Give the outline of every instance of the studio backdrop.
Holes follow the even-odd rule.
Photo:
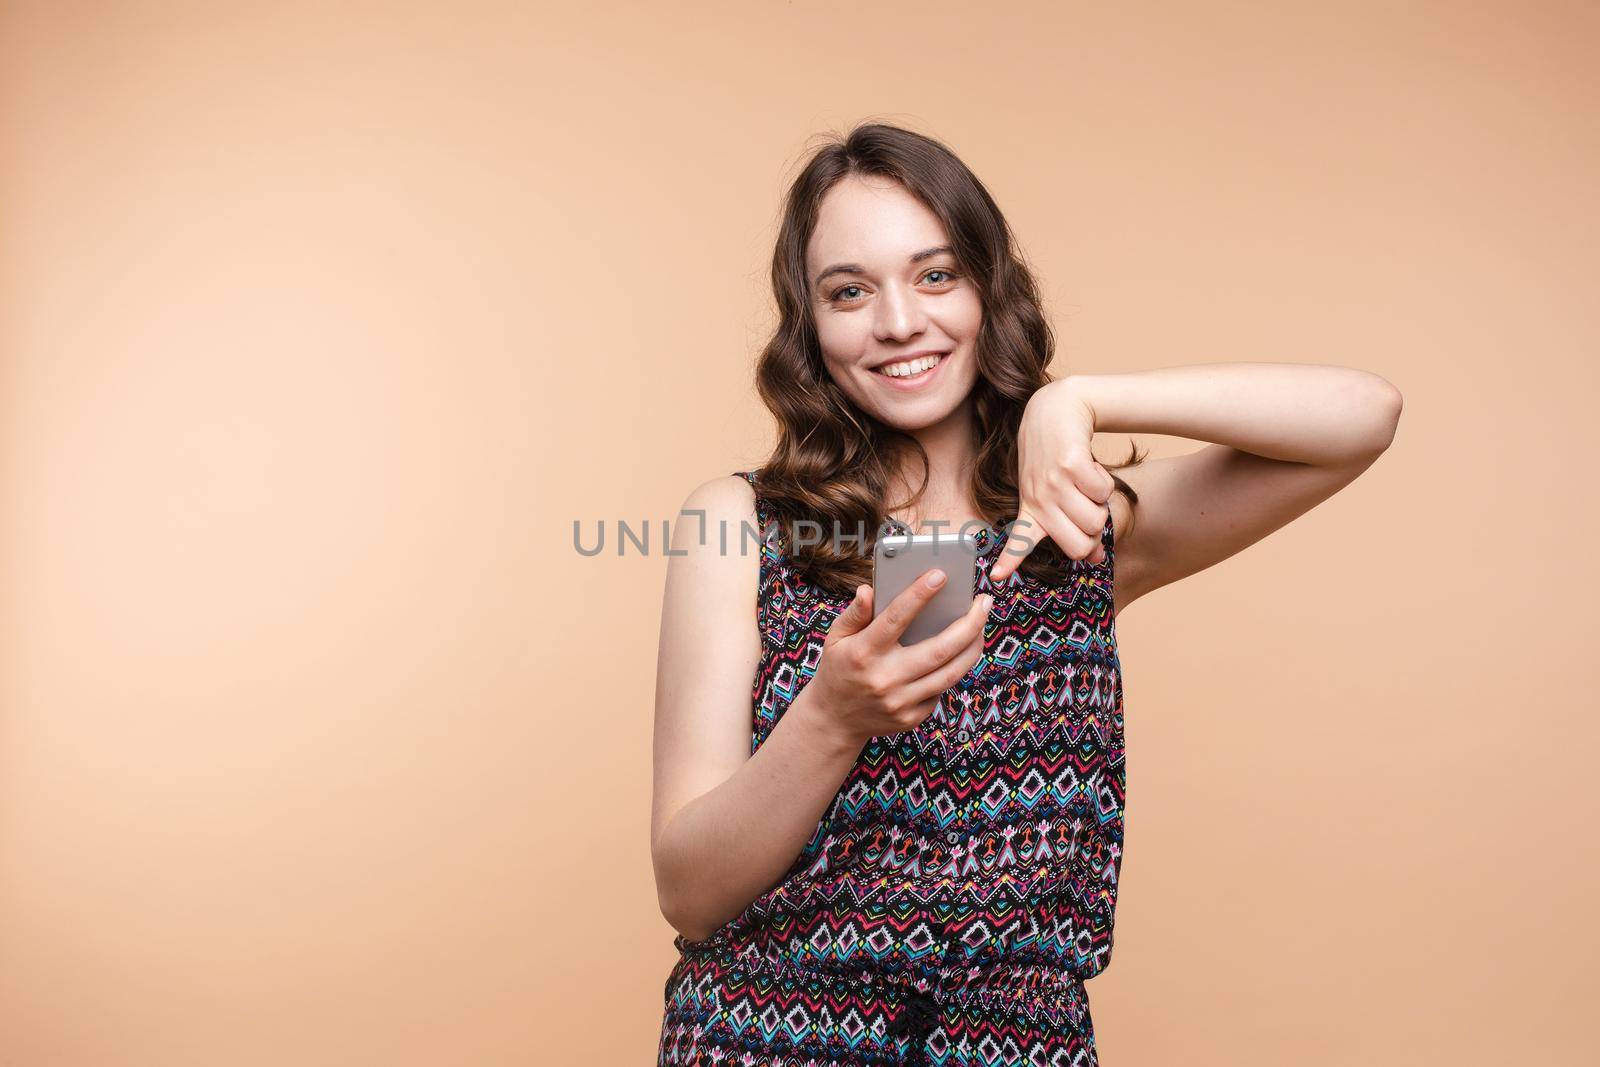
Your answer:
[[[1596,987],[1595,588],[1600,92],[1592,57],[1600,13],[1587,3],[974,4],[14,3],[0,13],[0,1062],[12,1067],[646,1064],[655,1058],[675,932],[658,906],[649,842],[653,692],[664,578],[663,527],[696,484],[759,464],[773,440],[752,372],[776,316],[768,273],[783,190],[818,139],[874,118],[939,138],[983,177],[1041,283],[1061,376],[1231,361],[1342,364],[1380,373],[1405,393],[1396,441],[1360,481],[1255,547],[1131,606],[1117,621],[1126,698],[1127,802],[1114,963],[1089,983],[1103,1065],[1587,1064]],[[1196,441],[1132,434],[1156,458],[1195,449]],[[1096,454],[1120,461],[1131,435],[1103,434]]]

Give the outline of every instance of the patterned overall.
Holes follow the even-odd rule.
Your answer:
[[[981,659],[914,730],[870,739],[813,834],[780,882],[705,940],[673,939],[680,955],[667,980],[657,1067],[687,1064],[784,1067],[903,1064],[1098,1066],[1085,982],[1109,964],[1122,841],[1125,770],[1121,682],[1113,615],[1113,531],[1109,517],[1102,533],[1104,562],[1072,561],[1069,579],[1050,587],[1018,572],[996,587],[987,576],[1006,540],[1006,529],[980,531],[975,590],[995,596]],[[753,686],[753,754],[815,671],[826,633],[849,599],[827,595],[788,568],[782,533],[757,489],[756,510],[763,537],[757,615],[763,650]],[[754,472],[736,472],[757,487]]]

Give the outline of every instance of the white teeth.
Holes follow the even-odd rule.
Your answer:
[[[941,355],[931,355],[913,360],[892,364],[877,368],[877,372],[893,377],[908,377],[932,368],[945,358]]]

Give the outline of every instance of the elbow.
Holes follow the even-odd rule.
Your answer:
[[[705,864],[689,854],[666,831],[674,824],[670,821],[654,842],[651,852],[659,911],[668,924],[688,941],[706,941],[742,911],[749,901],[743,901],[736,906],[717,903],[718,889],[714,875],[704,869]]]
[[[1403,395],[1399,389],[1386,379],[1382,379],[1382,408],[1388,429],[1388,435],[1391,441],[1400,418],[1403,408]]]
[[[677,898],[666,892],[658,884],[658,906],[663,917],[675,931],[689,941],[698,941],[706,939],[714,932],[714,928],[706,925],[702,917],[696,915],[682,907]]]
[[[704,883],[688,878],[674,876],[658,860],[656,880],[658,907],[662,916],[671,927],[689,941],[701,941],[711,938],[730,916],[714,914],[706,898]]]
[[[662,916],[673,929],[689,940],[700,940],[708,934],[701,929],[703,922],[684,906],[685,899],[692,894],[686,893],[663,850],[657,847],[652,856],[657,893],[658,908]]]
[[[652,859],[657,895],[658,909],[665,920],[675,929],[682,933],[682,913],[679,903],[680,895],[677,891],[667,863],[658,847],[652,854]]]
[[[681,918],[675,919],[668,917],[668,924],[687,941],[694,942],[702,941],[711,937],[716,928],[699,923],[685,920]]]
[[[1386,379],[1374,374],[1374,397],[1369,406],[1370,427],[1363,438],[1364,444],[1361,450],[1365,457],[1376,458],[1390,447],[1396,434],[1403,407],[1403,396],[1399,389]]]

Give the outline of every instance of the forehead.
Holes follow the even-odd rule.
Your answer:
[[[938,216],[895,181],[884,177],[851,175],[837,182],[824,196],[819,206],[818,220],[807,246],[807,268],[813,275],[826,264],[844,261],[895,270],[904,266],[908,256],[921,249],[948,243],[948,234]]]

